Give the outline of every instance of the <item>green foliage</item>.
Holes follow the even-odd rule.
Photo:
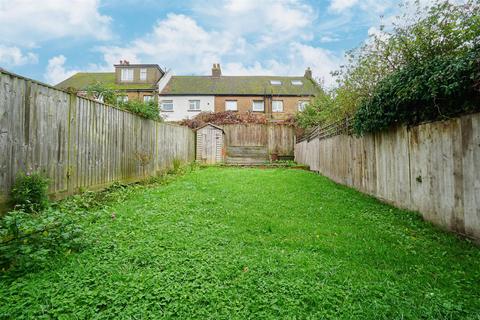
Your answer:
[[[359,134],[381,130],[399,124],[415,125],[421,122],[444,119],[460,114],[480,111],[480,105],[478,99],[478,86],[480,82],[480,46],[466,52],[461,56],[441,56],[434,57],[427,61],[421,60],[416,63],[410,63],[404,68],[393,73],[380,82],[375,89],[372,97],[363,101],[355,115],[354,130]]]
[[[116,91],[110,88],[109,88],[102,83],[101,82],[97,82],[95,83],[90,85],[86,87],[87,95],[88,97],[98,101],[104,102],[104,103],[112,105],[116,105],[117,103],[117,95]]]
[[[0,273],[8,271],[11,274],[16,274],[32,270],[44,264],[56,254],[62,253],[69,254],[73,251],[78,251],[84,244],[82,237],[83,230],[75,215],[51,208],[47,209],[37,214],[30,214],[20,209],[7,213],[0,221]]]
[[[163,119],[160,116],[160,110],[157,102],[155,101],[144,102],[137,100],[131,100],[123,102],[119,102],[118,107],[124,110],[126,110],[136,114],[147,119],[155,120],[159,121]]]
[[[145,188],[141,186],[118,187],[112,194],[129,193],[129,197],[98,206],[98,218],[84,229],[91,243],[79,253],[52,259],[48,269],[15,278],[11,283],[4,279],[0,286],[0,317],[11,319],[120,319],[129,318],[152,319],[160,318],[201,319],[257,318],[268,319],[474,319],[480,309],[480,250],[475,245],[432,227],[414,213],[394,208],[356,191],[336,184],[321,176],[301,170],[270,169],[206,168],[175,179],[173,183]]]
[[[127,101],[119,101],[119,98],[123,96],[124,94],[109,88],[103,84],[99,82],[88,86],[87,89],[87,96],[93,99],[112,105],[119,107],[121,109],[126,110],[133,113],[145,118],[153,120],[161,121],[162,119],[160,116],[160,110],[157,101],[143,102],[135,99]]]
[[[48,206],[49,202],[47,191],[48,191],[49,180],[40,173],[39,172],[27,173],[20,172],[17,176],[11,191],[11,200],[14,206],[26,212],[35,212],[43,209]]]
[[[298,112],[295,116],[295,124],[301,128],[306,128],[325,125],[350,117],[353,113],[353,111],[346,107],[342,107],[340,103],[345,97],[345,95],[349,92],[342,87],[335,90],[323,93],[315,97],[313,101],[306,106],[305,110]]]
[[[86,191],[56,203],[42,211],[38,211],[34,214],[28,213],[23,209],[17,209],[6,214],[0,221],[0,279],[4,278],[13,279],[26,273],[44,268],[49,263],[59,260],[63,257],[86,248],[94,241],[96,236],[88,237],[88,229],[103,217],[111,220],[115,220],[115,212],[108,209],[112,205],[122,204],[140,190],[169,183],[181,175],[195,170],[197,165],[193,164],[188,166],[177,166],[175,174],[165,174],[149,178],[141,183],[127,185],[118,182],[99,192]]]
[[[361,47],[348,52],[346,57],[347,63],[334,73],[337,78],[338,86],[330,93],[331,101],[326,101],[322,96],[319,102],[306,110],[303,115],[296,116],[301,127],[330,124],[342,117],[352,117],[358,112],[356,129],[359,133],[383,129],[391,125],[402,123],[412,124],[421,121],[434,120],[471,111],[472,99],[477,99],[479,86],[475,66],[479,64],[475,53],[480,43],[480,2],[472,0],[468,0],[462,3],[455,3],[444,0],[436,0],[428,6],[423,6],[420,1],[402,4],[403,13],[396,17],[391,27],[380,26]],[[452,110],[455,103],[460,106],[458,111]],[[413,114],[410,118],[406,109]],[[472,91],[472,84],[477,90]],[[446,71],[443,75],[441,68]],[[453,90],[460,91],[453,94]]]

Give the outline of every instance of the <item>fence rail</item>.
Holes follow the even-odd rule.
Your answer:
[[[190,129],[145,119],[133,114],[107,105],[56,89],[47,85],[0,70],[0,204],[5,203],[12,185],[18,172],[41,171],[50,179],[49,193],[58,197],[74,193],[84,188],[100,188],[116,181],[133,181],[141,179],[146,175],[153,175],[172,166],[175,159],[185,162],[194,161],[194,134]]]
[[[337,135],[344,134],[351,135],[353,132],[353,118],[345,118],[324,126],[317,126],[307,131],[307,132],[297,139],[297,142],[308,141],[315,139],[320,139],[320,140],[329,138]]]

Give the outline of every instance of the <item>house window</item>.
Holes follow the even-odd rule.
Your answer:
[[[270,84],[273,85],[280,85],[283,83],[279,80],[270,80]]]
[[[189,100],[189,110],[192,111],[199,111],[200,109],[200,100]]]
[[[261,112],[265,111],[264,110],[264,101],[262,100],[254,100],[252,106],[252,111]]]
[[[173,104],[173,100],[162,100],[161,103],[161,111],[173,111],[174,106]]]
[[[146,102],[154,101],[153,100],[153,96],[151,95],[144,95],[143,97],[143,101]]]
[[[299,86],[303,85],[303,82],[300,80],[293,80],[292,79],[291,84],[295,86]]]
[[[141,68],[140,71],[140,80],[145,81],[147,80],[147,69],[145,68]]]
[[[273,100],[272,103],[272,112],[283,112],[283,101],[281,100]]]
[[[133,69],[121,69],[121,81],[133,81]]]
[[[306,107],[309,103],[309,101],[299,101],[298,104],[298,111],[304,111]]]
[[[117,96],[117,102],[121,103],[122,102],[126,102],[128,101],[128,97],[127,95],[123,95],[121,96]]]
[[[225,110],[228,111],[237,111],[237,100],[226,100],[225,103]]]

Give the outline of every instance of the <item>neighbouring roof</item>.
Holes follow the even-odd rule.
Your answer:
[[[321,89],[313,80],[303,77],[260,76],[221,76],[217,77],[211,76],[173,76],[161,92],[162,95],[275,95],[298,96],[311,96],[317,94]],[[281,81],[281,85],[271,85],[271,80]],[[302,81],[303,85],[293,85],[290,81]]]
[[[154,89],[156,85],[150,84],[119,84],[115,83],[115,72],[100,72],[96,73],[92,72],[79,72],[54,86],[57,88],[64,89],[73,88],[79,91],[85,90],[89,85],[99,82],[111,89],[118,90],[142,90],[140,89],[149,90]]]

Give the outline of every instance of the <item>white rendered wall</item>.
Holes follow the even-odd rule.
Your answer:
[[[214,96],[165,96],[161,95],[159,98],[160,109],[162,100],[169,100],[173,101],[173,111],[161,111],[160,114],[164,119],[166,121],[179,121],[185,119],[190,119],[194,117],[201,112],[214,112]],[[200,100],[200,111],[189,111],[189,100]]]

